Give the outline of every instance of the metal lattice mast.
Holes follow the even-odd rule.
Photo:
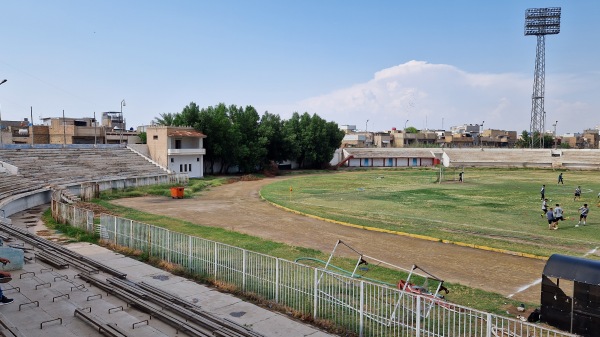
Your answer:
[[[536,56],[532,103],[530,129],[531,147],[544,147],[543,137],[545,128],[545,123],[546,115],[544,107],[545,83],[545,35],[552,34],[558,34],[560,31],[560,25],[561,7],[553,7],[551,8],[534,8],[526,10],[525,29],[525,35],[535,35],[537,38]]]
[[[538,147],[542,148],[544,147],[542,135],[545,129],[545,114],[544,105],[545,83],[545,35],[538,35],[537,40],[536,57],[534,79],[532,99],[531,120],[530,125],[531,143],[531,147]],[[541,135],[537,139],[533,136],[536,134]]]

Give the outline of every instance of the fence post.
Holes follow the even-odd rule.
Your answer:
[[[114,220],[114,244],[117,245],[117,218],[115,215]]]
[[[486,336],[488,337],[492,337],[492,317],[491,313],[487,313],[487,321]]]
[[[313,318],[316,319],[317,317],[318,288],[318,269],[316,268],[314,268],[314,280],[313,285],[314,289],[313,294]]]
[[[279,258],[276,258],[275,265],[275,303],[279,303]]]
[[[364,281],[360,281],[360,294],[359,315],[359,337],[363,337],[364,335],[364,302],[365,298],[364,293],[365,290],[364,285]]]
[[[418,296],[413,297],[416,299],[416,320],[415,324],[416,332],[415,337],[420,337],[421,333],[421,298]]]
[[[130,220],[129,236],[128,245],[129,243],[129,248],[133,248],[133,220]]]
[[[87,229],[88,233],[94,234],[95,233],[94,224],[94,212],[92,211],[88,211],[87,214]]]
[[[242,271],[242,290],[245,291],[246,289],[246,285],[247,261],[247,250],[245,249],[243,249],[243,259],[242,264],[243,262]]]
[[[213,266],[214,272],[214,276],[216,282],[217,279],[217,270],[218,260],[218,251],[217,242],[214,242],[214,268]]]
[[[192,267],[192,261],[193,263],[192,254],[192,236],[190,235],[188,235],[188,270],[189,270],[194,273],[195,273],[195,268]]]
[[[150,225],[147,226],[148,233],[148,237],[147,242],[148,246],[149,256],[153,256],[153,233],[152,235],[153,227]]]
[[[166,244],[165,244],[167,251],[167,255],[165,260],[169,261],[167,262],[172,262],[171,259],[171,238],[170,231],[168,230],[166,230]]]

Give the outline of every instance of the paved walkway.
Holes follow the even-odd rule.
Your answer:
[[[109,296],[101,290],[86,283],[76,276],[80,271],[75,268],[62,269],[58,270],[34,258],[34,249],[26,244],[25,256],[33,258],[24,264],[22,269],[11,271],[14,280],[1,286],[7,296],[13,298],[15,302],[0,307],[0,317],[16,327],[26,337],[57,337],[100,336],[97,330],[73,315],[75,308],[90,308],[92,313],[107,322],[114,322],[130,336],[148,337],[187,336],[186,332],[178,331],[156,319],[149,319],[148,315],[130,306],[115,296]],[[245,302],[236,297],[174,275],[99,246],[87,243],[73,243],[66,246],[75,252],[103,263],[127,274],[127,279],[134,282],[144,282],[176,295],[193,303],[203,310],[251,329],[267,337],[299,337],[303,336],[320,337],[333,336],[314,327],[292,319],[283,314],[270,311],[250,303]],[[13,225],[25,228],[33,234],[45,229],[39,218],[43,207],[38,208],[12,215]],[[134,329],[132,324],[148,320],[148,324],[140,324]],[[104,280],[111,276],[102,274],[97,277]],[[11,240],[10,244],[19,243]]]

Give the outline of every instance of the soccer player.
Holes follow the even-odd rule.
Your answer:
[[[541,200],[544,200],[545,198],[545,185],[542,185],[542,187],[540,191],[541,196]]]
[[[580,224],[583,219],[583,225],[586,225],[586,221],[589,210],[588,206],[589,205],[585,204],[583,206],[579,208],[580,214],[579,221],[577,225],[574,227],[579,227]]]
[[[551,206],[546,214],[546,215],[548,223],[548,229],[557,229],[556,223],[555,222],[553,209]]]
[[[563,184],[564,186],[563,177],[563,173],[561,172],[558,177],[558,183],[556,184]]]
[[[575,190],[574,195],[574,202],[577,199],[581,200],[580,199],[581,193],[581,189],[579,185]]]
[[[543,212],[541,216],[542,217],[543,217],[547,214],[548,208],[547,204],[548,200],[546,197],[544,200],[543,198],[542,205],[542,212]]]
[[[559,204],[556,204],[553,212],[554,214],[555,228],[553,229],[558,229],[558,222],[560,221],[564,221],[563,213],[563,209],[561,208]]]

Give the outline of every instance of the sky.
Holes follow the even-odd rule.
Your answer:
[[[192,101],[204,108],[221,103],[255,107],[260,114],[266,111],[286,119],[294,112],[314,114],[340,125],[355,125],[359,130],[381,131],[412,126],[421,129],[445,129],[462,124],[483,124],[484,129],[529,130],[536,54],[536,36],[524,36],[524,21],[526,8],[562,7],[561,34],[545,36],[545,94],[546,130],[561,134],[579,132],[600,125],[600,27],[597,23],[600,4],[598,0],[545,1],[519,0],[486,1],[320,0],[287,1],[247,0],[243,1],[165,0],[95,0],[12,1],[4,0],[0,2],[0,80],[7,79],[0,87],[0,111],[2,120],[20,120],[32,116],[36,125],[43,118],[64,116],[73,118],[99,116],[106,111],[123,111],[128,127],[146,125],[161,114],[179,112]]]

